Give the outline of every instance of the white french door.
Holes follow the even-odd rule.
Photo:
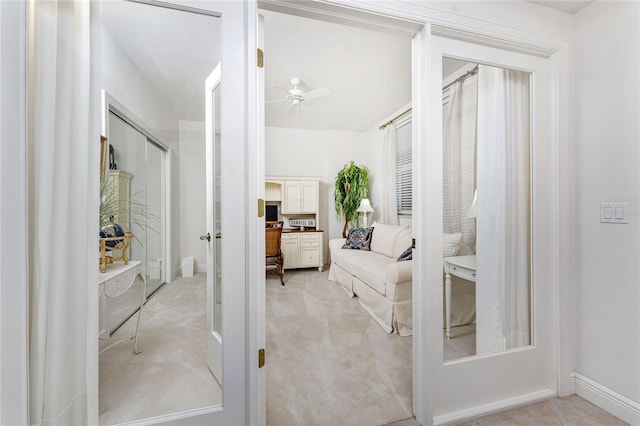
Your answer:
[[[247,269],[251,240],[247,235],[247,217],[245,212],[249,211],[247,191],[247,166],[244,160],[250,147],[247,135],[246,90],[245,71],[247,67],[246,41],[251,32],[247,33],[247,11],[255,8],[254,2],[216,1],[193,1],[173,0],[165,5],[196,13],[220,17],[220,42],[221,60],[206,83],[206,183],[207,229],[202,233],[209,236],[207,255],[207,362],[222,388],[222,405],[177,414],[157,419],[175,424],[206,424],[211,425],[248,424],[248,391],[247,374],[251,371],[247,346],[248,325],[246,308],[247,300]]]
[[[492,332],[504,335],[505,308],[495,304],[509,305],[504,299],[505,289],[497,290],[489,297],[484,296],[511,267],[501,234],[494,245],[484,243],[505,218],[494,212],[501,210],[499,169],[508,169],[514,160],[504,156],[494,139],[480,137],[482,123],[478,122],[477,175],[478,210],[476,219],[478,226],[477,264],[476,295],[476,354],[448,361],[443,354],[447,340],[443,336],[443,300],[442,267],[427,272],[429,303],[427,321],[431,338],[429,350],[433,374],[432,403],[433,425],[459,421],[513,405],[549,398],[557,395],[557,309],[555,303],[557,260],[557,246],[553,212],[557,211],[557,194],[553,183],[557,178],[557,169],[553,166],[558,157],[553,142],[551,117],[553,96],[551,84],[551,59],[513,52],[433,35],[429,57],[429,91],[432,95],[427,102],[431,111],[428,144],[432,144],[426,167],[432,170],[443,170],[442,142],[443,138],[442,104],[443,56],[481,65],[487,65],[492,68],[528,73],[529,91],[525,105],[527,120],[523,138],[528,141],[523,164],[528,168],[519,191],[525,194],[529,222],[520,227],[529,239],[528,252],[523,257],[528,264],[530,289],[525,307],[528,311],[530,339],[512,349],[505,338],[495,339],[493,349],[482,352],[486,346],[481,323],[486,316],[492,316],[497,323]],[[442,196],[434,198],[427,218],[441,218],[443,205]],[[442,181],[436,179],[426,184],[432,194],[443,194]],[[503,145],[513,144],[515,139],[510,133]],[[485,142],[494,147],[494,151],[479,146]],[[478,105],[484,92],[478,92]],[[502,154],[504,163],[498,160]]]

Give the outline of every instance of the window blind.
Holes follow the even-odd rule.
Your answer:
[[[396,156],[395,160],[396,178],[396,200],[397,210],[399,214],[412,214],[412,198],[413,200],[412,187],[412,138],[411,121],[403,122],[396,130]]]

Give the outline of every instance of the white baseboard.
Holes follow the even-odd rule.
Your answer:
[[[464,422],[475,418],[522,406],[528,405],[557,397],[556,391],[548,389],[504,399],[490,403],[452,412],[433,417],[433,426],[448,425]]]
[[[640,403],[623,396],[593,380],[581,375],[577,373],[573,373],[571,378],[575,383],[576,394],[597,406],[634,426],[640,426]]]

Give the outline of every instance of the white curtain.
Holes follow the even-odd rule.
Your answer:
[[[477,259],[477,354],[512,348],[530,344],[530,134],[530,77],[528,73],[480,65],[478,100],[478,142]]]
[[[60,1],[34,0],[29,5],[29,35],[28,100],[29,146],[28,150],[29,212],[30,357],[29,364],[29,406],[31,423],[35,425],[83,425],[97,422],[97,327],[91,327],[97,323],[97,235],[98,135],[95,130],[96,104],[89,100],[96,83],[92,79],[91,52],[96,40],[92,33],[92,25],[99,13],[89,1]]]
[[[394,123],[390,123],[385,129],[382,158],[382,193],[381,222],[387,224],[399,224],[396,200],[396,166],[395,162],[396,154],[396,134],[397,130]]]
[[[468,77],[449,86],[447,98],[444,102],[443,115],[443,224],[445,233],[462,233],[462,242],[474,250],[475,244],[475,221],[467,214],[472,203],[475,189],[476,139],[476,130],[478,78],[477,74]]]

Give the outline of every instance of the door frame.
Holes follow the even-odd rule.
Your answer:
[[[573,245],[571,232],[569,210],[572,193],[569,166],[570,162],[569,69],[569,41],[491,22],[489,17],[483,19],[472,19],[460,14],[417,4],[332,0],[313,3],[297,3],[286,0],[261,0],[258,5],[263,9],[360,27],[384,29],[390,32],[411,32],[415,34],[412,47],[414,190],[414,216],[423,219],[413,224],[417,246],[413,277],[413,282],[439,282],[442,278],[442,246],[429,241],[439,241],[440,226],[436,226],[442,215],[427,201],[434,196],[439,196],[440,192],[419,184],[434,176],[430,169],[433,145],[428,142],[440,143],[438,137],[427,130],[442,126],[431,117],[428,99],[434,96],[441,99],[441,93],[431,93],[434,86],[428,64],[432,35],[455,39],[472,41],[479,44],[541,57],[551,61],[553,94],[550,100],[554,113],[551,144],[557,148],[550,160],[554,186],[552,190],[555,239],[551,248],[555,256],[550,287],[551,322],[555,325],[555,354],[557,391],[560,397],[575,393],[575,386],[570,378],[575,364],[574,311],[572,303],[574,288],[569,261]],[[443,337],[431,333],[425,307],[430,305],[429,296],[422,286],[413,286],[414,334],[413,339],[413,410],[418,422],[425,425],[434,423],[431,395],[434,391],[435,365],[442,357],[430,350],[429,342]],[[525,399],[506,398],[502,404],[466,408],[464,414],[487,413],[530,402]],[[448,421],[463,420],[463,412],[457,412],[447,417]]]
[[[479,40],[488,45],[552,57],[555,91],[552,104],[555,111],[553,136],[557,151],[552,161],[558,177],[554,190],[558,201],[554,214],[557,218],[558,241],[563,241],[562,247],[553,247],[559,258],[552,291],[556,297],[553,302],[558,333],[558,393],[562,396],[575,393],[575,386],[570,376],[575,364],[574,310],[573,303],[575,288],[568,260],[574,247],[569,214],[572,201],[570,158],[571,119],[570,114],[569,41],[495,23],[488,17],[483,20],[418,4],[348,2],[344,0],[333,0],[315,4],[297,5],[277,0],[261,2],[272,10],[280,8],[308,16],[320,15],[335,22],[350,22],[356,25],[385,25],[384,18],[404,19],[423,28],[416,41],[422,51],[413,60],[413,67],[425,71],[431,33],[453,38]],[[13,345],[0,345],[0,364],[3,378],[1,391],[2,417],[11,416],[13,423],[26,424],[28,420],[27,388],[28,320],[27,247],[26,206],[26,64],[27,8],[24,2],[0,2],[0,17],[3,29],[12,28],[12,39],[5,45],[6,31],[1,34],[0,56],[3,67],[1,76],[3,87],[14,87],[11,93],[3,91],[3,107],[0,111],[0,130],[3,137],[8,134],[16,143],[2,146],[0,185],[2,199],[17,199],[3,196],[13,193],[20,202],[10,209],[0,209],[0,232],[15,229],[12,250],[2,250],[16,255],[0,257],[2,288],[0,328],[3,336],[13,336]],[[426,349],[431,336],[425,333],[425,318],[419,307],[427,302],[425,293],[417,285],[414,292],[415,325],[414,344],[414,412],[420,424],[431,424],[432,418],[429,397],[433,391],[430,353]],[[249,292],[245,301],[249,353],[239,359],[245,366],[249,391],[246,402],[248,423],[264,424],[264,416],[259,422],[258,401],[264,401],[264,391],[255,385],[260,382],[257,364],[257,351],[261,344],[256,337],[256,330],[264,327],[254,310],[261,297]],[[248,143],[247,164],[250,175],[257,167],[257,144],[252,139],[256,134],[256,110],[257,88],[255,84],[255,43],[253,39],[257,8],[251,1],[245,7],[245,25],[248,30],[240,38],[248,37],[245,44],[248,52],[246,94],[248,100],[247,119],[242,126],[247,132]],[[440,272],[439,250],[425,245],[414,271],[415,281],[423,281],[426,274]],[[258,225],[256,200],[260,189],[247,184],[247,232]],[[413,88],[416,111],[420,112],[418,132],[425,132],[424,109],[427,92]],[[250,246],[248,273],[250,279],[260,272],[258,249]],[[419,226],[415,231],[419,248],[421,241],[428,241],[429,230]],[[420,194],[418,209],[421,213],[428,208],[424,194]],[[425,150],[417,150],[418,160],[424,164]],[[10,414],[4,409],[11,405],[15,410]],[[10,290],[7,282],[17,283]],[[6,79],[14,84],[4,86]],[[5,316],[13,312],[9,322]]]

